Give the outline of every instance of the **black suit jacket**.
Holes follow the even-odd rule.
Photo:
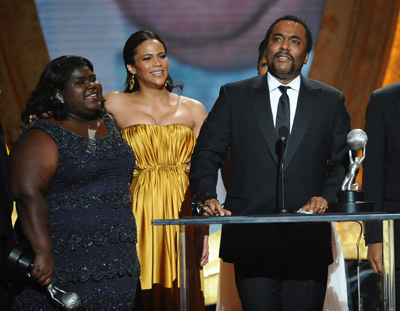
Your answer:
[[[0,237],[10,235],[12,230],[11,220],[11,216],[13,205],[10,182],[10,169],[8,161],[8,156],[3,135],[3,128],[0,122],[0,171],[1,175],[0,180],[0,202],[1,206],[0,211]],[[0,246],[1,249],[1,243]]]
[[[6,282],[3,272],[5,261],[13,245],[13,241],[11,217],[13,205],[10,182],[10,169],[8,161],[8,157],[3,136],[3,128],[0,122],[0,199],[0,300],[5,309],[7,309],[11,302],[11,295],[6,289]]]
[[[275,144],[278,138],[273,123],[267,79],[265,75],[222,86],[219,97],[203,125],[192,157],[190,177],[191,193],[198,196],[216,197],[217,169],[223,165],[229,148],[231,149],[231,164],[230,179],[224,208],[232,211],[232,215],[271,215],[276,205],[276,195],[277,159]],[[346,137],[351,128],[350,119],[345,106],[343,93],[322,83],[301,76],[301,84],[295,117],[291,133],[288,139],[284,161],[286,208],[296,210],[302,207],[313,196],[322,196],[329,201],[335,201],[335,193],[339,189],[345,175],[342,159],[347,152]],[[331,263],[330,224],[294,225],[263,224],[257,225],[223,226],[220,255],[226,261],[230,261],[249,249],[292,248],[297,257],[300,246],[304,251],[301,256],[327,263]]]
[[[377,90],[372,93],[367,109],[365,130],[368,136],[368,141],[366,149],[366,155],[363,166],[363,190],[365,194],[365,200],[374,201],[374,209],[377,211],[387,211],[400,213],[400,82],[398,82]],[[367,223],[365,236],[367,244],[382,242],[382,228],[380,224],[374,223]],[[398,237],[400,237],[400,224],[397,220],[395,223],[395,237],[396,268],[400,267],[400,242]]]

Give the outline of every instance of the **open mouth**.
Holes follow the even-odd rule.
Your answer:
[[[276,59],[280,61],[285,61],[289,60],[290,61],[294,61],[293,57],[291,55],[285,54],[276,54],[275,56],[274,54],[274,59]]]
[[[156,76],[162,76],[164,73],[164,71],[155,71],[150,73],[153,75]]]
[[[88,99],[98,100],[98,96],[97,93],[93,93],[87,96],[85,97]]]

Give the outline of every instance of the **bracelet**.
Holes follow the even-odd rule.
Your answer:
[[[191,201],[192,212],[194,216],[198,216],[202,215],[202,213],[207,211],[208,207],[205,203],[204,205],[205,201],[206,201],[210,199],[216,199],[216,195],[211,195],[208,193],[201,195],[194,195],[192,200]]]

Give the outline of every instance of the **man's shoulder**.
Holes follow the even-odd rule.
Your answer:
[[[247,86],[256,85],[254,86],[258,85],[264,81],[266,81],[266,77],[264,76],[256,76],[242,80],[225,84],[221,87],[225,88],[229,88],[227,89],[234,88],[242,88]]]
[[[393,96],[397,94],[400,96],[400,82],[396,82],[396,83],[391,84],[378,89],[372,92],[376,96]]]
[[[334,87],[320,81],[309,78],[302,76],[302,84],[311,89],[320,89],[327,92],[338,95],[343,95],[343,92],[340,90]]]

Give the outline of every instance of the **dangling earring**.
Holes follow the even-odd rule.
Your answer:
[[[166,88],[168,85],[168,80],[166,80],[164,85],[165,85]]]
[[[59,100],[61,104],[64,104],[64,100],[63,96],[59,93],[57,92],[55,96],[57,100]]]
[[[135,77],[133,74],[132,77],[129,83],[129,90],[132,91],[134,87],[135,83]]]

